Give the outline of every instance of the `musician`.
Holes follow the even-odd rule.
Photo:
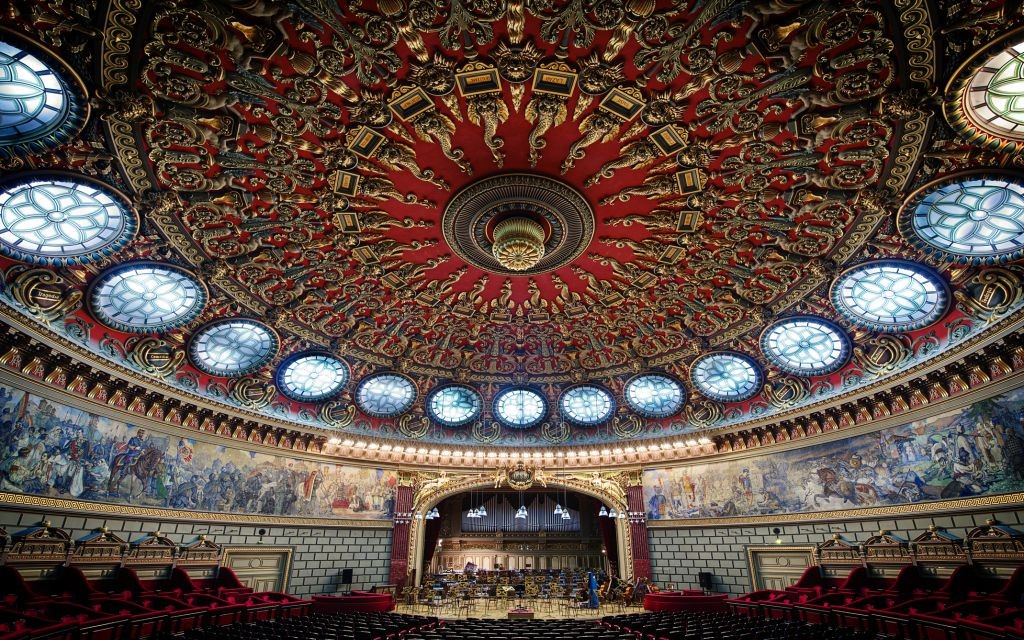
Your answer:
[[[644,596],[652,591],[650,580],[647,578],[640,578],[634,590],[634,597],[642,600]]]

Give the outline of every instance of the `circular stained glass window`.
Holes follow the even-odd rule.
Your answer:
[[[341,391],[349,379],[349,371],[345,362],[331,355],[323,353],[301,353],[289,357],[277,368],[276,381],[277,385],[285,396],[300,402],[316,402],[330,398]]]
[[[532,427],[540,423],[547,413],[547,402],[541,394],[529,388],[516,387],[504,390],[498,393],[494,401],[494,414],[503,425],[512,428],[527,428]]]
[[[65,142],[80,130],[85,120],[86,99],[79,83],[70,70],[57,68],[56,59],[47,54],[30,52],[20,47],[5,33],[0,41],[0,149],[22,154],[36,152]],[[76,84],[69,83],[72,78]]]
[[[246,319],[227,319],[211,323],[198,330],[189,342],[189,354],[194,365],[205,373],[217,376],[240,376],[258,369],[272,359],[278,350],[279,342],[274,332],[261,323]]]
[[[945,312],[948,300],[947,289],[942,279],[930,269],[909,262],[893,260],[885,260],[859,265],[843,273],[835,282],[832,289],[832,301],[836,308],[852,322],[874,330],[892,332],[914,330],[928,325],[939,319]]]
[[[697,359],[690,368],[691,380],[696,388],[704,395],[714,400],[725,402],[733,402],[748,399],[758,392],[762,383],[762,376],[759,368],[753,359],[743,354],[732,352],[709,353]]]
[[[605,422],[610,419],[614,411],[614,400],[611,394],[604,388],[593,385],[579,385],[568,388],[562,395],[559,403],[562,416],[571,422],[580,426],[594,426]]]
[[[979,64],[967,83],[966,89],[963,93],[963,105],[967,118],[974,127],[994,137],[1012,140],[1024,140],[1024,42],[1018,42],[1012,46],[1004,48],[994,55],[990,55]]]
[[[65,265],[91,261],[119,250],[130,240],[137,227],[135,215],[129,203],[112,189],[88,178],[53,175],[7,182],[0,189],[0,251],[12,258],[33,263]]]
[[[682,408],[685,396],[682,385],[676,379],[660,374],[644,374],[632,378],[626,385],[624,393],[626,403],[637,413],[647,417],[656,418],[663,418],[673,416]]]
[[[106,325],[119,330],[136,333],[159,332],[183,325],[194,319],[202,312],[208,297],[202,284],[189,273],[172,266],[152,263],[137,263],[115,268],[103,273],[91,287],[89,297],[91,309],[95,317]]]
[[[358,386],[356,394],[356,402],[362,412],[370,416],[386,418],[397,416],[408,410],[415,400],[417,394],[415,386],[409,379],[398,374],[388,373],[381,373],[372,375],[363,379]]]
[[[991,263],[1016,259],[1024,254],[1024,182],[1008,177],[965,176],[958,178],[942,180],[927,186],[909,199],[901,212],[900,223],[905,235],[916,242],[928,253],[965,263]]]
[[[482,400],[480,394],[473,389],[462,385],[448,385],[434,390],[429,396],[426,403],[428,413],[432,419],[442,425],[452,427],[459,427],[467,424],[479,417],[482,411]]]
[[[824,319],[808,316],[798,316],[779,321],[766,329],[761,337],[761,347],[766,357],[783,371],[797,375],[819,375],[833,372],[844,365],[850,353],[850,341],[841,328]]]

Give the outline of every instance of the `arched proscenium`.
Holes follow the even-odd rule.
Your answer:
[[[482,475],[458,476],[437,488],[419,489],[414,495],[411,513],[425,513],[448,497],[469,491],[484,489],[495,489],[495,475]],[[564,489],[593,497],[602,502],[608,507],[624,513],[630,512],[624,495],[615,495],[611,492],[596,487],[589,481],[582,478],[568,476],[558,476],[551,474],[544,477],[548,489]],[[619,567],[620,577],[624,579],[634,575],[632,544],[630,533],[630,519],[616,519],[616,538],[618,547]],[[407,557],[412,559],[411,565],[415,570],[414,582],[418,585],[421,579],[425,526],[425,520],[410,518]]]

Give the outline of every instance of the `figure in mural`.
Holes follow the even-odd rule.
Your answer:
[[[200,511],[372,519],[392,518],[397,475],[390,471],[325,464],[217,445],[180,436],[168,436],[59,405],[20,391],[0,387],[0,490],[39,495]]]
[[[163,457],[162,452],[146,444],[146,433],[144,429],[138,429],[135,435],[117,448],[119,452],[113,459],[110,465],[110,473],[107,489],[110,494],[117,494],[125,480],[128,479],[128,489],[126,498],[135,498],[139,496],[150,486],[152,481],[158,473]]]
[[[856,508],[1010,492],[1024,490],[1024,387],[949,413],[872,433],[767,455],[756,455],[740,460],[673,468],[649,469],[644,472],[645,498],[649,519],[740,516]]]

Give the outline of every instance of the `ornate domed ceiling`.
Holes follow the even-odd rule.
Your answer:
[[[448,444],[546,445],[629,441],[743,425],[832,403],[962,349],[975,336],[1003,333],[1021,304],[1016,261],[1024,248],[1024,179],[1015,170],[1020,58],[1013,37],[973,52],[957,38],[943,39],[924,2],[553,0],[178,1],[132,5],[115,2],[88,20],[54,2],[38,6],[18,32],[0,32],[0,117],[25,121],[0,129],[7,170],[0,188],[0,241],[8,307],[96,357],[179,393],[284,421],[357,434]],[[996,86],[988,103],[977,102],[977,83]],[[999,59],[998,73],[966,54]],[[995,107],[1006,113],[1006,126],[985,117]],[[83,127],[89,92],[98,113]]]

